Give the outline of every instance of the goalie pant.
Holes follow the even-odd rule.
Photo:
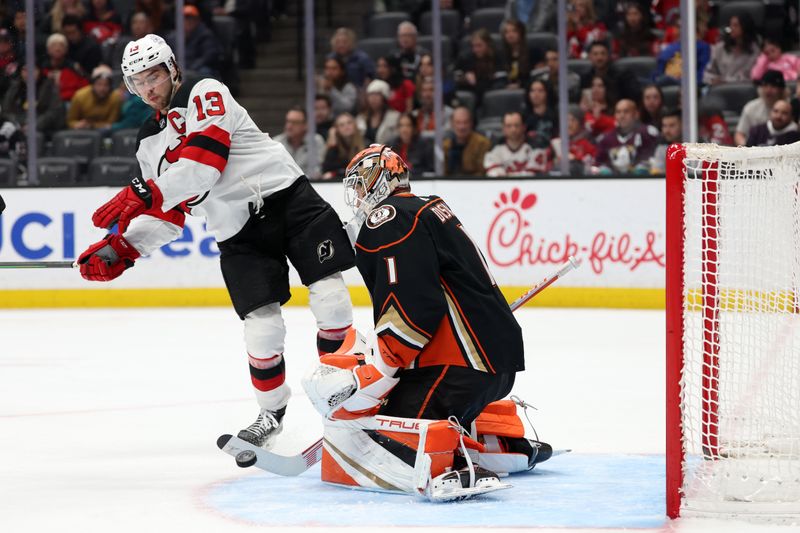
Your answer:
[[[433,480],[452,470],[464,465],[458,428],[448,421],[434,421],[378,415],[373,417],[349,421],[325,421],[321,476],[323,481],[338,485],[381,491],[419,493]],[[464,437],[465,446],[477,466],[500,473],[513,473],[530,470],[533,466],[533,458],[523,452],[504,449],[502,443],[515,440],[523,440],[524,428],[516,412],[516,405],[509,400],[491,403],[475,422],[474,438]],[[430,461],[423,461],[419,452],[421,444]]]

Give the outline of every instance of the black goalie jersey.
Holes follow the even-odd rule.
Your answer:
[[[393,365],[403,368],[417,368],[439,365],[454,365],[491,373],[523,371],[524,367],[523,344],[521,330],[508,305],[495,283],[482,254],[445,202],[437,196],[419,197],[409,194],[394,194],[372,211],[360,231],[356,245],[357,265],[372,298],[376,334],[388,344],[397,359]]]

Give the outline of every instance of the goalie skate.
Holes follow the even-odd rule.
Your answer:
[[[431,480],[425,490],[424,495],[429,501],[444,502],[464,500],[480,495],[500,490],[511,488],[510,484],[502,483],[496,474],[481,467],[475,465],[474,484],[470,484],[470,473],[468,468],[447,472],[436,477]]]

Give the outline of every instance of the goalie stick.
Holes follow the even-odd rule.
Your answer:
[[[322,459],[323,439],[319,439],[297,455],[281,455],[253,445],[237,437],[226,434],[218,437],[217,446],[224,452],[236,458],[237,465],[243,468],[254,466],[266,471],[283,476],[298,476]],[[580,262],[571,255],[557,272],[547,277],[529,290],[508,306],[513,312],[572,270],[580,266]],[[569,452],[571,450],[553,450],[553,456]],[[384,419],[391,418],[381,415]]]

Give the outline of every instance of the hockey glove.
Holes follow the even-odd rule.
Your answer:
[[[78,263],[82,277],[87,280],[94,281],[109,281],[121,275],[124,270],[133,266],[136,259],[140,257],[140,253],[121,235],[109,234],[102,240],[91,245],[78,259]]]
[[[92,219],[93,223],[96,227],[108,229],[118,222],[120,234],[124,233],[128,226],[130,220],[151,209],[161,211],[163,200],[162,193],[153,180],[145,180],[137,177],[132,180],[130,185],[122,190],[113,198],[94,212]]]
[[[355,390],[352,395],[340,403],[328,417],[333,420],[348,420],[377,415],[384,399],[399,381],[400,379],[384,375],[375,365],[365,363],[363,356],[347,355],[323,355],[319,362],[326,365],[352,370]]]

